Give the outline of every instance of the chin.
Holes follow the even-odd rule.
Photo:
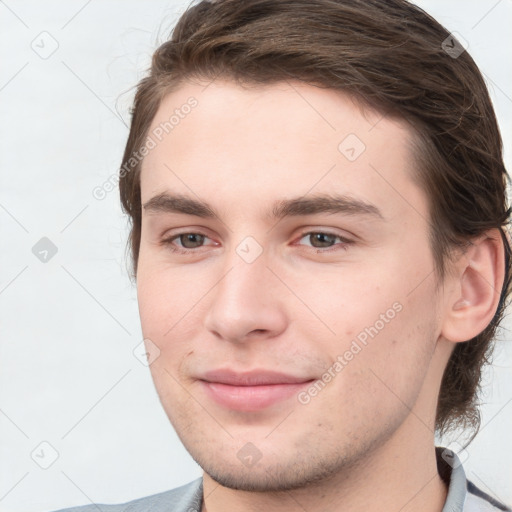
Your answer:
[[[223,486],[231,489],[252,492],[280,492],[306,488],[322,482],[324,483],[334,477],[342,467],[346,465],[344,461],[339,459],[335,460],[314,461],[305,457],[299,457],[287,464],[283,463],[263,464],[263,459],[254,468],[246,468],[241,463],[234,465],[220,459],[221,455],[213,462],[202,457],[196,457],[191,454],[194,459],[200,466],[214,481]]]

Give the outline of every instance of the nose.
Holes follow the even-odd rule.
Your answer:
[[[210,300],[205,319],[205,327],[217,337],[233,343],[243,343],[250,340],[267,338],[277,336],[286,329],[287,318],[284,306],[284,286],[267,266],[266,258],[262,255],[255,261],[248,263],[243,260],[235,253],[226,271],[209,294]]]

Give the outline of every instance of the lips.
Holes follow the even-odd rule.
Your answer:
[[[240,373],[228,369],[224,370],[218,370],[207,372],[200,378],[202,380],[236,386],[251,386],[283,384],[291,384],[304,383],[313,379],[310,377],[303,378],[272,371],[264,370],[255,370],[250,372]]]
[[[242,373],[227,369],[206,372],[199,379],[201,386],[207,397],[225,408],[247,412],[260,410],[288,399],[295,395],[314,380],[310,377],[295,376],[267,370],[257,370]]]

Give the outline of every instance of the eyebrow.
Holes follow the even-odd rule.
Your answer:
[[[378,207],[373,204],[357,199],[342,195],[329,194],[278,200],[273,205],[267,217],[268,220],[279,220],[286,217],[311,215],[323,213],[342,213],[348,215],[357,215],[368,216],[384,220],[383,216]],[[180,194],[171,194],[164,192],[153,197],[143,204],[144,211],[150,214],[167,213],[180,213],[205,218],[220,218],[218,212],[208,203]]]

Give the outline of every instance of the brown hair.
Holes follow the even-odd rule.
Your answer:
[[[478,403],[482,368],[490,359],[496,329],[503,316],[511,279],[510,248],[505,229],[509,216],[506,194],[507,175],[502,156],[502,143],[495,115],[484,80],[474,61],[446,29],[421,9],[404,0],[208,0],[190,6],[177,23],[170,38],[155,51],[149,75],[138,83],[133,109],[130,132],[123,158],[120,175],[120,194],[122,205],[132,224],[128,245],[131,251],[132,277],[136,278],[141,229],[140,162],[132,157],[143,145],[162,98],[186,80],[195,78],[213,80],[219,76],[245,84],[268,84],[291,79],[344,92],[374,111],[406,121],[411,127],[415,143],[414,175],[428,196],[430,205],[430,240],[438,278],[445,275],[446,262],[453,248],[460,247],[490,228],[498,228],[505,243],[506,275],[496,313],[488,328],[470,341],[456,344],[443,376],[436,414],[436,431],[441,435],[459,428],[472,428],[475,436],[480,426]]]

